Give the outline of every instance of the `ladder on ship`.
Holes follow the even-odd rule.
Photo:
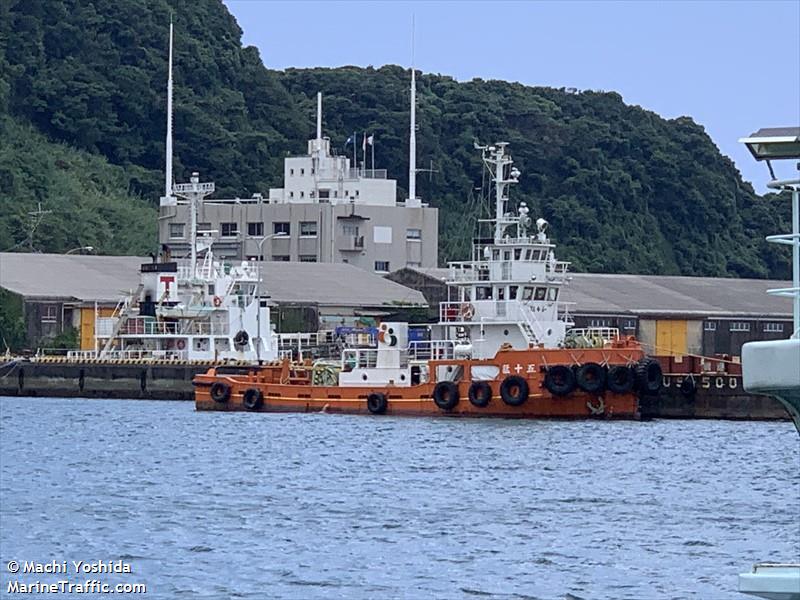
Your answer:
[[[114,341],[132,314],[132,310],[135,298],[139,298],[143,290],[144,284],[140,283],[135,292],[124,300],[119,307],[119,315],[117,321],[113,330],[99,354],[98,358],[103,358],[110,351]]]

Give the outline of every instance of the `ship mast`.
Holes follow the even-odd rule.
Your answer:
[[[507,142],[499,142],[492,146],[480,146],[476,144],[476,148],[482,150],[482,158],[484,163],[489,170],[495,184],[495,216],[494,221],[495,225],[494,236],[495,242],[502,240],[503,234],[507,226],[518,223],[518,219],[507,214],[508,188],[510,184],[517,183],[520,172],[515,168],[511,168],[506,176],[507,167],[513,165],[513,160],[506,151]]]
[[[173,174],[172,172],[173,164],[173,156],[172,124],[173,112],[172,106],[173,102],[173,80],[172,73],[173,51],[173,24],[171,19],[169,30],[169,47],[168,70],[167,93],[167,127],[166,138],[165,167],[165,197],[169,199],[172,195]]]

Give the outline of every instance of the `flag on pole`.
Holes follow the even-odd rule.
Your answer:
[[[349,136],[346,141],[344,146],[345,148],[350,144],[354,142],[353,137],[354,136]]]
[[[374,142],[374,134],[372,134],[368,136],[366,143],[372,146]]]
[[[362,151],[365,152],[366,152],[367,140],[367,136],[365,131],[364,133],[362,143]]]

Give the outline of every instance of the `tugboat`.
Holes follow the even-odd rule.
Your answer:
[[[407,323],[381,323],[375,348],[346,348],[337,362],[294,364],[285,359],[258,367],[237,368],[214,367],[193,379],[197,410],[230,410],[464,416],[638,419],[638,394],[657,394],[663,382],[660,363],[646,356],[638,342],[611,328],[573,329],[566,304],[560,300],[561,287],[568,283],[568,263],[557,261],[544,219],[537,219],[534,234],[528,208],[523,201],[516,212],[508,211],[508,189],[520,177],[504,142],[489,146],[477,146],[494,182],[495,218],[480,222],[493,224],[493,236],[475,238],[471,261],[450,263],[449,300],[440,304],[439,339],[409,342]]]

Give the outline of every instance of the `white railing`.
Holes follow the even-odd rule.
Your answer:
[[[102,354],[102,360],[188,360],[188,351],[168,350],[110,350]],[[93,351],[71,351],[67,352],[67,360],[74,361],[80,361],[100,359],[100,353],[97,352]]]
[[[429,341],[413,341],[409,343],[408,354],[409,358],[413,360],[442,360],[453,359],[455,356],[455,342],[451,340],[431,340]]]
[[[488,299],[490,300],[482,300],[458,302],[459,301],[440,302],[440,322],[455,323],[479,323],[483,321],[518,322],[527,319],[525,306],[536,306],[540,301],[525,302],[514,300],[499,301]],[[560,311],[562,302],[542,300],[548,305],[556,303]]]
[[[374,349],[348,349],[343,351],[342,356],[342,369],[346,371],[356,368],[375,368],[377,365],[378,350]]]

